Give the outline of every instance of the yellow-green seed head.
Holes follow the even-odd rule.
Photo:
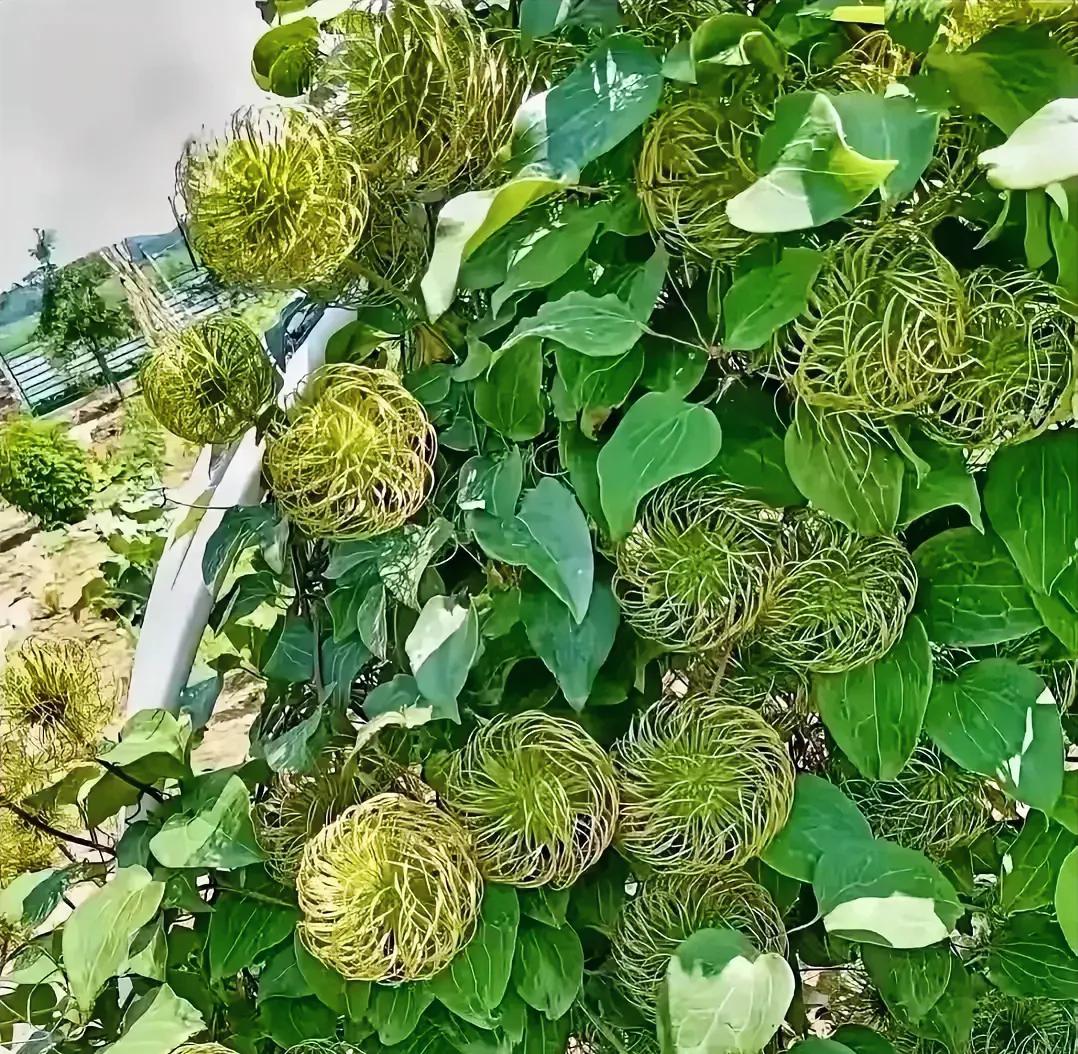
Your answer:
[[[821,515],[807,514],[797,518],[787,537],[783,567],[763,602],[759,616],[752,630],[752,640],[765,656],[795,669],[820,673],[842,672],[881,656],[900,638],[918,586],[915,569],[906,548],[893,537],[866,538]]]
[[[843,782],[843,790],[858,805],[876,836],[894,841],[908,848],[919,850],[935,858],[942,858],[958,846],[971,844],[993,825],[992,804],[987,794],[987,783],[982,777],[964,770],[930,747],[920,746],[895,780],[881,781],[850,779]]]
[[[670,958],[681,941],[703,928],[732,928],[738,930],[761,951],[785,954],[787,947],[786,931],[780,912],[766,890],[738,868],[714,869],[695,876],[656,876],[645,880],[623,910],[612,941],[611,954],[614,981],[621,993],[649,1017],[654,1015],[659,985],[664,979]]]
[[[471,832],[484,876],[490,881],[526,887],[549,885],[557,889],[568,887],[599,859],[613,838],[617,814],[617,789],[610,757],[576,722],[530,710],[514,716],[496,718],[473,733],[465,747],[455,755],[447,775],[445,795],[448,805]]]
[[[286,291],[330,282],[361,240],[368,214],[366,179],[349,141],[310,110],[273,108],[236,114],[229,135],[206,144],[190,143],[178,167],[179,191],[187,205],[190,238],[207,267],[227,283],[251,288]]]
[[[141,369],[141,381],[146,404],[162,427],[188,441],[201,444],[230,442],[251,427],[274,393],[274,369],[257,334],[239,318],[219,317],[197,322],[163,339]]]
[[[418,0],[400,0],[387,10],[355,12],[347,24],[347,35],[322,72],[330,102],[364,156],[377,170],[380,183],[408,187],[414,192],[444,191],[478,181],[493,167],[499,151],[509,140],[513,115],[526,93],[528,70],[503,42],[489,38],[472,16],[462,9]]]
[[[0,796],[12,801],[39,787],[41,783],[93,749],[113,713],[114,700],[104,688],[94,653],[76,640],[41,640],[30,638],[9,657],[0,679]]]
[[[38,870],[49,866],[56,852],[59,841],[53,836],[28,823],[21,817],[7,808],[0,807],[0,886],[5,885],[24,872]],[[51,815],[40,817],[46,822],[58,819]]]
[[[434,806],[394,794],[382,794],[349,809],[313,837],[304,851],[297,880],[301,913],[300,936],[309,952],[348,979],[395,983],[427,979],[445,967],[473,935],[484,888],[469,837],[457,821]]]
[[[290,408],[287,422],[267,437],[266,469],[276,501],[298,527],[315,538],[362,539],[377,536],[401,526],[421,508],[432,486],[436,438],[423,408],[391,372],[347,364],[324,365],[310,377],[302,394]]]
[[[975,1009],[971,1054],[1072,1054],[1078,1047],[1078,1009],[1075,1004],[1044,999],[1010,997],[993,990],[982,996]]]
[[[682,481],[659,491],[649,499],[632,532],[617,548],[615,590],[627,621],[642,635],[676,650],[718,649],[747,630],[755,619],[778,560],[779,519],[766,505],[741,497],[735,488],[712,479]]]
[[[791,388],[808,405],[818,410],[860,413],[882,421],[905,414],[928,413],[970,358],[964,339],[964,298],[960,275],[932,244],[930,236],[911,223],[893,223],[865,232],[850,233],[832,249],[829,261],[815,282],[806,312],[793,324],[799,342],[779,344],[775,362]]]
[[[709,260],[717,258],[729,259],[747,251],[755,242],[754,236],[731,225],[726,214],[726,202],[753,183],[758,177],[752,166],[751,147],[756,132],[739,127],[707,101],[689,99],[662,109],[647,127],[636,170],[637,191],[649,226],[672,252]]]
[[[924,419],[924,429],[944,441],[974,446],[991,445],[1025,434],[1047,421],[1071,385],[1078,328],[1074,318],[1062,309],[1056,289],[1037,275],[1022,271],[1009,273],[990,268],[979,268],[964,279],[966,366],[948,382],[937,403],[938,410]]]
[[[781,738],[755,710],[699,698],[661,700],[638,717],[612,750],[621,798],[617,844],[626,852],[658,870],[690,874],[706,872],[720,865],[740,863],[760,853],[785,823],[792,804],[794,772]]]

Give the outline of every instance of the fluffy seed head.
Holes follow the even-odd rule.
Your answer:
[[[649,1017],[655,1014],[656,998],[670,959],[680,942],[701,928],[732,928],[741,932],[761,951],[785,954],[787,947],[786,929],[779,911],[766,890],[738,868],[714,869],[695,876],[656,876],[645,880],[622,912],[612,941],[611,958],[615,983],[623,995]]]
[[[618,843],[626,852],[658,870],[692,874],[705,872],[723,863],[736,864],[758,854],[785,824],[792,803],[794,772],[782,740],[760,715],[750,709],[697,697],[684,700],[661,700],[638,717],[612,750],[621,794]]]
[[[962,769],[931,747],[920,746],[894,781],[851,779],[842,782],[843,790],[859,807],[876,835],[940,859],[958,846],[970,844],[992,827],[992,805],[986,793],[986,782],[979,776]]]
[[[38,829],[7,808],[0,807],[0,886],[5,885],[24,872],[38,870],[50,865],[59,843],[55,837]],[[46,822],[56,818],[50,816],[43,816]]]
[[[841,672],[882,656],[901,635],[917,589],[916,572],[906,548],[893,537],[864,538],[835,521],[812,514],[799,517],[789,532],[783,567],[764,601],[753,631],[753,640],[765,654],[791,668],[820,673]]]
[[[924,419],[924,429],[944,441],[968,445],[992,445],[1028,432],[1044,423],[1060,403],[1073,377],[1074,347],[1078,340],[1078,323],[1061,307],[1056,289],[1039,277],[1027,272],[1008,273],[981,267],[965,278],[964,295],[967,311],[964,328],[968,364],[948,382],[937,402],[938,410]]]
[[[260,340],[250,327],[238,318],[216,317],[195,323],[166,337],[155,349],[140,371],[143,394],[151,413],[164,428],[186,440],[201,444],[230,442],[249,428],[273,395],[274,371]]]
[[[288,290],[330,282],[361,239],[368,213],[366,179],[349,142],[310,110],[269,108],[237,113],[227,136],[205,143],[189,143],[178,167],[179,190],[188,208],[190,238],[208,268],[228,284],[263,289]]]
[[[824,411],[842,411],[871,415],[874,420],[887,420],[904,414],[923,413],[941,397],[951,379],[971,360],[964,343],[962,282],[955,268],[935,249],[928,235],[912,224],[893,223],[865,232],[850,233],[833,248],[830,259],[815,282],[806,312],[794,323],[799,346],[782,345],[775,359],[789,386],[810,406]]]
[[[636,169],[637,191],[649,226],[672,252],[705,259],[728,258],[745,252],[753,245],[753,236],[732,226],[726,215],[726,202],[756,181],[748,145],[754,138],[754,132],[737,126],[713,106],[697,100],[685,100],[659,111],[647,128]]]
[[[465,747],[454,756],[446,780],[446,801],[474,836],[477,857],[487,880],[526,887],[549,885],[557,889],[568,887],[599,859],[613,838],[617,814],[617,788],[609,755],[575,722],[535,710],[495,719],[474,732]]]
[[[311,839],[304,852],[297,880],[301,913],[300,936],[309,952],[348,979],[395,983],[427,979],[442,970],[473,935],[484,888],[468,836],[458,822],[433,806],[395,794],[381,794],[350,808]]]
[[[1013,998],[991,990],[980,999],[975,1009],[971,1054],[1070,1054],[1078,1043],[1078,1015],[1074,1004],[1043,999]]]
[[[473,17],[462,9],[418,0],[401,0],[385,12],[355,11],[348,21],[346,38],[330,59],[323,74],[327,92],[362,155],[378,168],[378,177],[384,183],[408,187],[413,192],[441,191],[482,179],[509,138],[513,116],[526,91],[527,67],[512,56],[505,42],[489,38]]]
[[[752,623],[775,570],[779,531],[778,519],[767,506],[740,496],[736,489],[715,480],[681,481],[652,495],[631,534],[617,548],[615,590],[627,621],[642,635],[677,650],[716,649],[743,633]]]
[[[386,533],[402,525],[422,507],[433,482],[432,465],[436,448],[435,435],[421,404],[400,383],[392,372],[348,364],[323,365],[309,378],[305,390],[289,410],[288,422],[267,438],[266,469],[277,501],[299,527],[315,538],[364,539]]]
[[[86,645],[74,640],[39,640],[30,638],[9,657],[0,679],[0,794],[11,799],[22,795],[92,749],[113,712],[113,701],[105,692],[94,654]]]

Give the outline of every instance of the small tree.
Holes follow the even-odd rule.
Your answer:
[[[78,351],[88,350],[94,357],[102,375],[122,399],[119,384],[107,364],[107,352],[132,334],[135,328],[134,319],[126,303],[110,304],[99,292],[100,285],[109,275],[108,267],[99,257],[92,256],[61,267],[54,264],[51,258],[53,246],[51,232],[38,230],[33,255],[41,265],[38,270],[42,283],[42,300],[37,335],[59,362],[67,364]]]

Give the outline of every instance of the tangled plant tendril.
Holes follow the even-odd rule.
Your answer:
[[[966,278],[963,299],[967,306],[964,333],[965,345],[970,361],[958,375],[950,379],[937,402],[938,410],[924,418],[924,430],[944,441],[972,445],[989,445],[1024,434],[1044,423],[1060,403],[1071,382],[1078,329],[1074,318],[1061,307],[1056,289],[1036,275],[1024,271],[1006,272],[980,267]]]
[[[882,656],[900,637],[916,593],[917,579],[913,563],[905,547],[893,537],[863,537],[833,520],[813,514],[798,516],[786,535],[783,565],[765,599],[753,630],[753,643],[768,657],[791,668],[820,673],[842,672]]]
[[[21,796],[64,767],[92,750],[113,712],[113,701],[106,693],[93,652],[86,645],[74,640],[28,640],[8,660],[0,679],[0,792],[10,800]]]
[[[657,994],[672,955],[681,941],[703,928],[732,928],[741,932],[761,951],[785,954],[788,947],[785,926],[780,913],[767,891],[738,868],[713,869],[697,876],[657,876],[646,879],[622,911],[612,942],[611,959],[614,981],[622,995],[649,1016],[654,1015]]]
[[[391,372],[348,364],[324,365],[311,376],[300,398],[289,408],[288,421],[267,436],[266,469],[277,501],[297,526],[314,538],[363,539],[386,533],[404,524],[424,504],[433,482],[432,465],[436,449],[435,435],[422,406]]]
[[[331,57],[324,74],[325,85],[354,143],[378,170],[378,179],[390,186],[406,187],[413,193],[443,190],[482,179],[508,140],[513,116],[526,91],[529,71],[502,41],[491,39],[465,10],[416,0],[402,0],[383,13],[353,11],[343,43]]]
[[[697,697],[661,700],[635,719],[629,731],[611,750],[622,796],[617,842],[626,852],[658,870],[690,874],[704,872],[724,863],[737,864],[759,853],[785,824],[792,804],[794,772],[780,736],[759,714],[747,708]]]
[[[642,635],[677,650],[716,649],[745,632],[755,620],[765,591],[775,571],[779,521],[773,509],[741,496],[736,489],[713,479],[683,481],[660,490],[648,501],[632,532],[617,548],[615,590],[627,621]]]
[[[146,404],[161,426],[183,439],[201,444],[230,442],[251,427],[274,393],[274,370],[258,335],[239,318],[215,317],[191,325],[164,338],[141,369],[141,385]]]
[[[943,858],[956,847],[971,844],[993,826],[992,806],[984,778],[962,769],[931,747],[920,745],[895,780],[846,779],[842,784],[843,790],[858,806],[876,835],[922,851],[935,858]]]
[[[188,145],[177,169],[178,189],[188,207],[190,239],[208,268],[224,281],[237,286],[289,291],[298,287],[325,285],[333,280],[362,237],[368,215],[367,182],[358,159],[348,141],[310,110],[270,108],[262,111],[243,111],[234,116],[230,133],[221,139]]]
[[[964,339],[962,282],[957,271],[934,247],[928,235],[909,223],[895,223],[867,232],[853,232],[837,244],[813,288],[807,309],[794,324],[799,347],[785,345],[776,352],[779,371],[793,390],[810,406],[824,411],[848,411],[884,421],[906,414],[924,412],[938,401],[955,375],[972,360]]]
[[[429,978],[446,966],[474,933],[483,887],[469,837],[456,820],[430,805],[396,794],[381,794],[349,809],[310,839],[302,857],[297,883],[302,920],[298,929],[308,951],[348,979],[396,983]]]
[[[446,780],[446,801],[473,835],[480,865],[487,880],[525,887],[549,885],[556,889],[566,888],[599,859],[613,838],[619,802],[611,759],[576,722],[530,710],[514,716],[496,718],[473,733],[465,747],[454,756]]]

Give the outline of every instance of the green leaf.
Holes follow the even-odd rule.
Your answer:
[[[782,1024],[795,994],[795,977],[785,958],[777,953],[760,954],[740,933],[731,929],[703,929],[682,941],[670,959],[658,1006],[660,1044],[663,1051],[672,1054],[728,1054],[735,1051],[760,1051],[768,1046]]]
[[[843,673],[818,675],[813,678],[813,695],[825,725],[844,753],[865,777],[872,780],[892,780],[899,774],[913,753],[919,740],[932,684],[933,661],[929,642],[921,621],[915,617],[908,620],[902,636],[882,658]]]
[[[552,927],[560,927],[566,924],[571,890],[567,888],[555,890],[548,886],[522,890],[521,895],[521,913],[527,917]]]
[[[293,955],[306,984],[312,993],[334,1012],[353,1021],[360,1021],[365,1017],[372,985],[368,982],[348,982],[337,972],[324,964],[305,948],[297,931],[293,944]]]
[[[360,670],[371,660],[371,653],[361,638],[354,637],[344,642],[338,642],[331,638],[323,638],[320,651],[320,671],[324,689],[333,703],[340,705],[349,697],[353,683]],[[323,729],[319,719],[311,722],[310,735],[305,736],[304,745],[310,747],[313,740],[317,741],[318,734]],[[301,764],[295,754],[285,767],[297,768]],[[275,740],[279,747],[282,736]],[[280,768],[274,764],[275,770]]]
[[[1017,639],[1041,629],[1042,620],[1017,569],[1001,541],[990,533],[982,534],[972,527],[946,530],[922,543],[912,555],[920,580],[915,610],[923,614],[930,639],[935,643],[954,646],[983,646]]]
[[[13,928],[40,923],[52,912],[71,879],[66,872],[49,868],[20,873],[5,884],[0,892],[0,919]]]
[[[936,865],[921,853],[884,840],[858,840],[831,845],[819,859],[813,880],[813,886],[827,932],[850,940],[899,948],[922,948],[943,940],[950,934],[963,910],[955,890]]]
[[[900,1021],[916,1024],[937,1004],[948,987],[953,967],[962,968],[961,961],[957,962],[948,945],[937,945],[916,949],[902,949],[866,944],[861,947],[862,960],[869,976],[892,1014]]]
[[[601,449],[600,444],[589,439],[576,424],[563,422],[559,428],[559,458],[567,473],[574,492],[581,506],[600,531],[607,532],[605,517],[602,510],[597,468],[597,459]]]
[[[486,375],[474,381],[474,400],[476,412],[482,420],[510,440],[521,441],[532,439],[542,432],[546,417],[542,395],[542,379],[543,359],[540,340],[536,339],[523,341],[500,354]]]
[[[479,1027],[492,1028],[496,1023],[494,1012],[501,1003],[509,983],[520,916],[520,906],[516,890],[508,886],[488,885],[485,891],[478,927],[474,937],[454,959],[449,966],[429,982],[435,997],[454,1014]]]
[[[570,419],[583,410],[582,426],[589,437],[593,437],[595,428],[604,422],[612,409],[621,405],[628,398],[643,370],[644,354],[642,347],[638,344],[618,358],[593,358],[565,348],[557,349],[555,355],[559,378],[564,388],[569,411],[565,416]]]
[[[435,517],[427,525],[408,524],[399,531],[384,538],[379,563],[379,573],[391,596],[399,602],[417,611],[421,608],[418,593],[421,581],[434,558],[454,536],[453,525],[443,517]]]
[[[503,305],[517,293],[546,286],[563,276],[586,252],[605,213],[604,206],[587,208],[569,204],[551,228],[542,228],[523,241],[511,257],[504,282],[492,295],[490,308],[493,315],[497,317]]]
[[[806,94],[807,98],[794,98],[798,119],[787,138],[774,163],[759,180],[727,202],[727,217],[736,228],[757,233],[771,233],[816,227],[841,217],[865,201],[872,192],[882,186],[899,163],[895,160],[872,160],[847,146],[840,117],[830,99],[823,93]],[[777,110],[775,125],[780,124]]]
[[[287,1049],[311,1040],[328,1039],[336,1034],[336,1015],[315,997],[302,998],[274,998],[266,1000],[260,1007],[259,1021],[265,1033],[280,1047]]]
[[[1071,951],[1078,957],[1078,848],[1071,851],[1059,867],[1054,893],[1054,904],[1057,920]]]
[[[279,947],[259,974],[258,1003],[276,997],[289,998],[301,998],[315,994],[299,966],[294,942],[286,942]]]
[[[584,954],[580,939],[571,927],[554,928],[528,920],[522,920],[519,928],[511,979],[517,992],[526,1003],[550,1020],[558,1020],[569,1010],[579,993],[583,980]]]
[[[883,446],[853,420],[833,415],[817,418],[806,404],[799,401],[785,440],[786,465],[796,486],[812,504],[852,529],[868,536],[892,534],[899,518],[905,463],[900,455]]]
[[[1050,594],[1065,570],[1078,560],[1078,428],[1046,432],[1024,443],[1002,447],[989,462],[984,495],[985,507],[994,531],[1001,537],[1027,583],[1039,593]]]
[[[668,394],[653,392],[642,396],[631,405],[598,455],[597,466],[602,506],[614,542],[623,539],[632,530],[640,501],[649,493],[666,482],[704,467],[718,454],[722,440],[721,429],[713,412],[704,406],[690,404]]]
[[[141,710],[132,715],[124,725],[119,742],[99,755],[99,759],[141,781],[154,783],[163,778],[181,778],[189,773],[188,760],[191,736],[190,721],[162,710]]]
[[[1063,182],[1078,175],[1078,137],[1074,134],[1078,100],[1062,97],[1049,102],[1018,126],[1004,144],[982,152],[977,159],[978,164],[985,168],[988,181],[992,186],[1006,190],[1032,190]]]
[[[565,1054],[572,1027],[569,1014],[553,1021],[529,1008],[520,1054]]]
[[[444,596],[430,598],[424,606],[414,627],[407,637],[404,646],[419,693],[435,706],[446,707],[454,706],[477,654],[479,641],[478,617],[474,607]]]
[[[97,995],[110,978],[116,976],[127,959],[131,943],[138,931],[157,914],[164,892],[164,884],[153,880],[145,868],[134,866],[117,870],[113,878],[76,907],[64,925],[62,940],[62,955],[73,1002],[84,1022],[91,1016]]]
[[[855,1054],[897,1054],[893,1045],[885,1036],[866,1026],[846,1024],[839,1027],[834,1033],[833,1041],[846,1047]]]
[[[941,25],[953,7],[952,0],[885,0],[885,25],[890,36],[899,44],[918,54],[925,52],[933,42]]]
[[[205,1023],[201,1014],[187,1001],[178,997],[169,986],[163,985],[137,998],[131,1006],[126,1017],[124,1030],[114,1042],[101,1048],[102,1054],[167,1054],[204,1029]]]
[[[1035,809],[1030,811],[1018,836],[1012,844],[1004,858],[999,887],[999,901],[1001,909],[1008,913],[1035,910],[1052,904],[1058,876],[1066,858],[1078,845],[1078,837],[1060,825],[1051,821],[1044,813]]]
[[[1059,798],[1050,814],[1052,819],[1073,833],[1078,835],[1078,770],[1069,770],[1064,773],[1063,788]]]
[[[249,791],[240,777],[223,770],[198,778],[193,791],[185,791],[179,802],[179,810],[168,817],[160,830],[149,842],[150,851],[163,866],[176,869],[189,868],[226,870],[244,867],[264,859],[257,845],[252,822]]]
[[[992,934],[988,952],[987,969],[989,979],[1003,994],[1017,998],[1037,998],[1070,1002],[1078,1001],[1078,958],[1074,955],[1057,923],[1049,915],[1033,912],[1024,912],[1012,916]]]
[[[564,603],[578,624],[584,619],[591,598],[594,573],[594,555],[587,523],[570,490],[552,477],[543,477],[535,488],[525,492],[518,514],[511,520],[499,520],[485,513],[472,513],[468,519],[480,546],[489,557],[509,564],[528,568]]]
[[[907,465],[903,486],[899,525],[905,527],[919,518],[935,510],[952,506],[963,508],[968,512],[971,524],[979,531],[983,531],[980,494],[962,449],[937,443],[918,433],[910,438],[909,444],[914,454],[928,465],[928,471],[921,476],[911,467]]]
[[[1008,26],[994,29],[962,52],[950,51],[941,45],[931,48],[926,60],[929,66],[943,74],[951,94],[965,112],[983,115],[1004,132],[1009,134],[1051,100],[1078,95],[1078,68],[1059,42],[1053,39],[1049,25],[1040,24],[1023,28]]]
[[[990,658],[962,666],[955,680],[933,686],[924,727],[935,743],[962,768],[996,779],[1009,795],[1049,814],[1062,791],[1064,744],[1058,707],[1044,681],[1032,670],[1008,659]]]
[[[598,297],[581,290],[572,290],[559,299],[542,304],[534,316],[522,319],[502,345],[499,354],[525,340],[549,339],[585,355],[599,357],[623,356],[639,339],[645,328],[643,320],[639,319],[628,304],[612,292]]]
[[[607,583],[596,580],[584,619],[577,623],[568,610],[548,589],[533,580],[524,580],[520,598],[520,613],[530,643],[544,664],[554,675],[567,702],[578,711],[583,709],[599,671],[611,651],[620,619],[619,607]]]
[[[384,660],[388,657],[389,647],[387,620],[387,605],[386,590],[384,584],[380,582],[369,587],[356,611],[356,621],[355,625],[364,648],[370,653]]]
[[[663,85],[661,63],[640,40],[621,34],[601,44],[560,83],[527,99],[515,116],[512,154],[518,163],[537,166],[564,181],[575,183],[586,165],[612,149],[646,121],[659,103]]]
[[[871,828],[854,803],[834,784],[810,773],[801,773],[796,777],[793,805],[786,824],[761,855],[761,859],[770,867],[779,873],[803,882],[812,882],[821,856],[837,843],[852,845],[860,841],[871,842],[873,838]]]
[[[328,732],[324,719],[325,713],[323,705],[319,703],[308,716],[282,733],[271,738],[252,740],[252,755],[262,755],[273,772],[305,772],[310,770],[326,744]],[[328,657],[328,641],[323,649],[323,655]],[[347,644],[340,649],[342,654],[351,646]]]
[[[428,315],[431,320],[437,319],[449,308],[455,296],[461,264],[491,235],[536,201],[559,189],[564,184],[543,174],[526,173],[519,176],[496,188],[467,192],[446,202],[439,213],[433,248],[427,270],[421,282],[421,290]]]
[[[310,623],[306,618],[291,614],[286,617],[283,628],[271,654],[261,671],[267,679],[296,683],[305,682],[312,678],[314,670],[315,637]]]
[[[879,191],[884,202],[893,203],[902,200],[914,190],[932,159],[940,121],[940,112],[923,108],[912,95],[892,94],[883,95],[866,92],[846,92],[831,98],[838,113],[848,144],[859,153],[870,158],[897,159],[897,164],[887,177]]]
[[[768,25],[757,18],[735,12],[725,12],[706,19],[695,28],[689,40],[689,55],[691,59],[693,80],[708,92],[721,96],[731,94],[734,78],[744,73],[747,68],[754,68],[762,74],[782,75],[786,67],[786,56],[784,48]]]
[[[298,921],[298,913],[295,909],[232,893],[224,893],[216,903],[209,924],[207,947],[210,976],[214,979],[229,978],[245,968],[257,964],[265,953],[292,935]]]
[[[270,540],[278,524],[276,512],[272,504],[249,506],[233,506],[224,512],[220,523],[207,542],[202,559],[203,578],[208,585],[218,581],[242,550],[260,541],[265,542]]]
[[[799,316],[806,308],[810,291],[824,261],[823,253],[805,248],[787,248],[777,262],[755,268],[735,280],[725,294],[722,304],[722,316],[724,331],[723,346],[728,351],[745,351],[763,347],[776,331]]]
[[[285,51],[299,48],[307,52],[312,46],[316,49],[319,33],[318,21],[313,18],[302,18],[293,22],[272,28],[262,35],[255,44],[252,55],[252,68],[262,90],[269,90],[270,86],[268,80],[272,67]]]
[[[425,1012],[435,997],[430,984],[419,982],[394,986],[376,985],[371,989],[371,996],[368,1008],[368,1020],[375,1028],[382,1043],[390,1045],[408,1038],[416,1029]]]
[[[523,479],[523,464],[519,449],[513,446],[500,458],[496,459],[486,455],[481,455],[471,458],[460,468],[457,504],[464,511],[485,511],[498,518],[507,519],[513,516],[520,496]]]
[[[423,722],[447,719],[459,723],[460,717],[455,700],[450,703],[432,704],[422,697],[415,679],[408,675],[398,674],[390,681],[378,686],[367,694],[362,708],[370,721],[386,713],[396,713],[402,715],[402,723],[407,727],[412,727],[421,714],[424,718]]]
[[[939,1041],[949,1054],[966,1054],[970,1047],[975,1013],[983,988],[980,978],[976,977],[958,961],[953,961],[948,986],[939,999],[920,1021],[917,1027],[922,1036]]]

